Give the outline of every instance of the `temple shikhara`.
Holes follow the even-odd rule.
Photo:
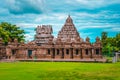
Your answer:
[[[101,60],[103,59],[102,54],[102,46],[99,37],[96,37],[96,42],[92,44],[90,42],[90,38],[88,37],[87,36],[85,42],[80,36],[80,35],[77,30],[70,15],[69,15],[65,22],[65,23],[62,28],[58,33],[58,34],[57,38],[54,38],[53,34],[52,36],[53,30],[51,25],[45,25],[37,26],[36,31],[35,39],[33,41],[26,43],[18,43],[17,39],[14,39],[14,42],[9,42],[7,46],[6,47],[3,43],[1,38],[0,40],[0,58],[7,56],[6,57],[8,58],[6,59],[24,60],[58,60],[62,61],[69,60],[88,61]]]

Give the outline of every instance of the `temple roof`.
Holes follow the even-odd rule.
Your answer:
[[[52,26],[50,25],[40,25],[42,26],[38,26],[36,30],[35,43],[37,43],[39,45],[48,43],[51,38],[53,39],[52,32],[53,34]]]
[[[65,23],[61,30],[60,32],[59,30],[58,37],[58,38],[65,39],[73,39],[80,38],[79,34],[75,26],[74,26],[72,18],[71,19],[70,15],[68,15],[68,18],[67,18]]]

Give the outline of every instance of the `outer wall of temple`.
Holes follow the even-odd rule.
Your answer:
[[[2,38],[0,41],[0,58],[5,57],[8,59],[26,59],[24,60],[31,59],[74,59],[78,60],[83,59],[102,59],[102,46],[99,38],[97,36],[96,38],[96,42],[93,44],[91,44],[89,40],[90,40],[88,36],[85,41],[80,37],[78,32],[73,23],[73,21],[71,17],[69,15],[65,23],[62,28],[60,32],[59,30],[58,37],[56,38],[54,38],[53,34],[52,36],[53,29],[52,31],[52,26],[48,25],[46,25],[38,26],[36,32],[35,40],[28,43],[27,44],[23,43],[18,43],[18,42],[15,38],[14,42],[8,42],[10,43],[6,46],[3,45]]]

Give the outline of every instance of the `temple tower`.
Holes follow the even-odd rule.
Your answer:
[[[61,30],[60,32],[59,30],[58,37],[59,38],[63,41],[65,41],[69,39],[70,40],[75,40],[79,38],[80,38],[79,34],[73,23],[73,21],[71,17],[70,16],[69,14],[68,18],[67,18],[65,23]]]
[[[52,35],[53,32],[52,27],[51,25],[41,25],[43,26],[38,26],[36,30],[35,43],[40,46],[48,43],[50,41],[48,40],[53,40],[54,37]]]

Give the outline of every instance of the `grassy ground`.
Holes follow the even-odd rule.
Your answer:
[[[120,80],[120,63],[83,63],[63,62],[13,62],[11,63],[0,63],[0,80]]]

